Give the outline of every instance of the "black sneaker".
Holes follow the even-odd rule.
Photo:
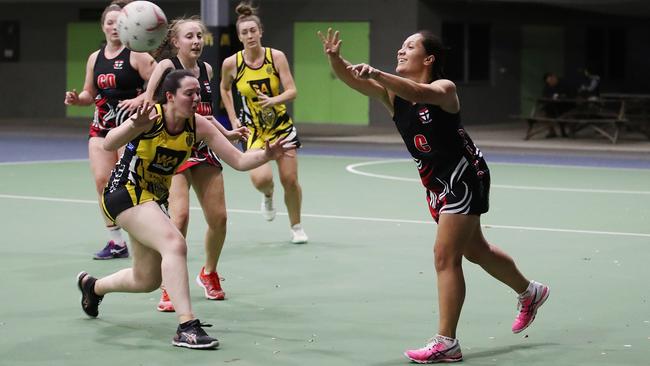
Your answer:
[[[94,286],[97,279],[91,276],[87,272],[83,271],[78,274],[77,279],[78,287],[82,294],[81,299],[81,305],[84,312],[89,316],[94,318],[98,316],[98,307],[104,297],[97,295],[94,291]],[[84,280],[87,276],[87,278],[84,282]]]
[[[202,327],[211,327],[211,324],[203,324],[197,319],[196,319],[180,324],[177,329],[177,332],[172,341],[173,346],[190,348],[191,349],[206,349],[217,348],[219,345],[219,341],[215,338],[210,337],[203,329]]]

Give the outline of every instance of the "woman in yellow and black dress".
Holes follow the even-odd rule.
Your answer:
[[[98,307],[105,294],[112,292],[150,292],[155,290],[164,282],[177,314],[179,325],[171,344],[176,346],[197,349],[218,347],[218,341],[205,333],[200,322],[194,316],[190,301],[186,258],[187,250],[185,239],[168,216],[166,210],[170,184],[175,171],[189,158],[195,141],[203,140],[227,163],[237,170],[249,170],[279,157],[295,147],[283,139],[273,144],[266,144],[265,149],[242,153],[234,147],[215,126],[204,117],[195,113],[200,101],[200,85],[198,79],[188,70],[174,70],[164,77],[160,87],[159,104],[142,106],[134,116],[109,132],[104,142],[104,148],[113,152],[126,144],[125,150],[113,171],[102,197],[103,210],[108,219],[124,228],[129,234],[132,245],[133,266],[99,279],[82,272],[78,276],[78,286],[82,293],[81,306],[87,315],[95,318],[98,314]]]
[[[247,149],[261,149],[267,141],[275,141],[281,138],[294,142],[296,146],[300,147],[297,131],[289,114],[285,104],[295,99],[297,92],[286,57],[282,51],[261,46],[262,24],[251,5],[241,4],[235,9],[239,15],[236,25],[239,39],[244,46],[244,50],[237,53],[224,60],[222,67],[221,95],[230,120],[234,128],[244,125],[249,128],[250,134],[247,144]],[[287,207],[291,229],[291,242],[297,244],[306,243],[308,239],[301,225],[302,190],[298,180],[298,167],[297,154],[293,153],[277,160],[280,179],[284,190],[284,200]],[[274,187],[272,170],[270,164],[266,164],[251,171],[250,175],[253,184],[263,195],[261,211],[267,221],[272,221],[276,215],[273,203],[273,195]],[[231,89],[234,84],[239,98],[234,100]],[[235,109],[235,101],[240,105]]]

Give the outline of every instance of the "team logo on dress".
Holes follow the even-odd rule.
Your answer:
[[[273,69],[272,65],[267,65],[266,69],[266,73],[270,75],[274,74],[273,73]]]
[[[186,142],[187,146],[193,146],[194,144],[194,135],[190,133],[191,134],[187,134],[186,138]]]
[[[173,175],[176,169],[185,159],[187,153],[184,151],[178,151],[169,149],[164,147],[158,146],[155,154],[147,170],[153,173],[161,175]]]
[[[422,124],[427,124],[432,122],[430,113],[427,107],[423,107],[418,110],[418,116]]]
[[[204,88],[206,92],[211,94],[212,93],[211,88],[209,81],[204,81]]]
[[[115,70],[119,70],[123,69],[124,61],[122,60],[115,60],[113,66],[113,67]]]
[[[250,86],[255,92],[256,93],[261,93],[270,96],[272,95],[271,90],[271,85],[270,80],[271,79],[267,78],[266,79],[256,80],[251,80],[248,82]]]

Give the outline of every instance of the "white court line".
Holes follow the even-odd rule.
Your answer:
[[[650,195],[650,191],[609,190],[603,189],[572,188],[560,187],[525,186],[510,185],[491,184],[491,187],[507,189],[530,190],[546,191],[567,192],[590,193],[622,194],[645,195]],[[378,174],[364,172],[356,169],[359,167],[392,163],[399,162],[413,162],[409,159],[391,159],[389,160],[383,160],[366,162],[351,164],[346,166],[346,170],[351,173],[359,175],[382,179],[413,182],[420,182],[420,179],[414,178],[397,177],[393,176]]]
[[[483,224],[481,227],[511,230],[536,231],[571,233],[597,235],[627,236],[634,237],[646,237],[650,238],[650,233],[638,233],[588,230],[550,228],[521,226],[501,225]],[[302,217],[310,217],[314,218],[359,221],[396,223],[434,225],[432,221],[398,219],[384,218],[334,215],[312,214],[301,213]],[[29,196],[0,194],[0,199],[10,199],[39,201],[90,204],[99,204],[94,200],[87,200]],[[228,212],[260,215],[260,210],[231,209],[227,209]],[[191,210],[201,210],[200,207],[192,206]],[[286,216],[288,214],[281,211],[277,214]]]

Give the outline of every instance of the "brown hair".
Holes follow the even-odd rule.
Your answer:
[[[180,87],[181,80],[187,77],[197,78],[188,70],[176,70],[171,68],[167,68],[163,73],[161,77],[162,82],[160,82],[154,94],[154,99],[155,97],[157,103],[162,104],[166,104],[166,93],[169,92],[175,94]]]
[[[169,25],[167,35],[159,47],[155,50],[151,52],[152,57],[159,62],[164,59],[173,57],[177,54],[177,50],[172,43],[172,40],[177,36],[180,25],[185,23],[192,22],[198,23],[204,35],[207,33],[207,28],[198,15],[192,15],[194,16],[178,18],[171,21]]]
[[[119,11],[132,1],[133,0],[113,0],[104,10],[101,16],[101,23],[103,27],[103,25],[107,14],[112,11]]]
[[[260,19],[257,15],[257,7],[253,7],[249,2],[243,1],[237,6],[235,10],[238,16],[236,23],[236,28],[239,32],[239,23],[247,21],[254,21],[258,26],[261,32],[263,28],[262,23]]]

